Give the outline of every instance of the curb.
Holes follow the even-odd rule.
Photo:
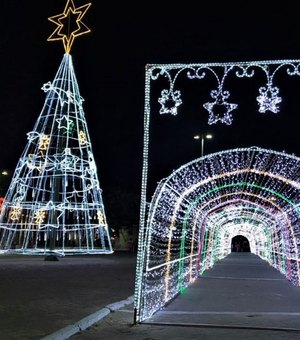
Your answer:
[[[41,340],[63,340],[67,339],[73,335],[82,331],[86,329],[102,319],[109,314],[121,308],[134,302],[134,296],[132,295],[125,300],[121,300],[121,301],[114,303],[108,305],[96,312],[80,320],[74,324],[65,327],[47,336],[40,339]]]

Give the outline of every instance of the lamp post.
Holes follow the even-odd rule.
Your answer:
[[[201,157],[203,157],[204,153],[204,143],[205,139],[212,139],[213,137],[213,135],[209,133],[201,133],[203,134],[198,134],[193,137],[196,140],[201,140]]]
[[[7,177],[9,174],[7,170],[2,170],[0,174],[1,174],[0,187],[0,196],[3,196],[5,194],[6,186]]]

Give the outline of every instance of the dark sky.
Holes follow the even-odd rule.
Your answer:
[[[71,52],[81,95],[85,99],[84,108],[91,138],[104,202],[115,192],[129,193],[138,198],[135,202],[134,219],[138,224],[138,210],[142,171],[145,64],[224,62],[255,60],[300,59],[300,6],[299,1],[219,1],[175,3],[167,1],[162,8],[153,3],[106,3],[94,0],[83,21],[93,32],[76,39]],[[27,142],[26,133],[31,131],[44,103],[45,95],[41,88],[44,83],[52,81],[61,62],[64,52],[62,42],[46,42],[55,27],[47,18],[63,11],[66,1],[60,0],[2,0],[0,6],[1,37],[0,42],[0,89],[1,143],[0,168],[14,169]],[[299,104],[300,78],[291,80],[286,76],[282,81],[282,111],[277,114],[259,115],[240,89],[231,98],[241,102],[241,108],[234,113],[234,121],[231,126],[207,124],[207,112],[202,109],[199,125],[190,124],[185,128],[186,116],[178,114],[168,126],[170,118],[155,116],[153,120],[154,127],[150,142],[150,161],[151,191],[160,178],[168,176],[173,169],[188,161],[200,156],[200,145],[193,140],[193,134],[204,131],[214,133],[214,139],[205,144],[205,153],[236,147],[258,146],[296,154],[300,156],[299,129]],[[185,110],[192,111],[203,104],[195,98]],[[244,87],[253,95],[258,89],[254,80]],[[80,0],[73,0],[78,7],[88,2]],[[133,208],[128,197],[128,209],[123,207],[123,212]],[[112,210],[107,213],[112,215],[118,212]]]

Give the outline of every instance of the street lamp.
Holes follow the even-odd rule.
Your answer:
[[[207,139],[212,139],[213,137],[213,135],[208,133],[204,133],[202,134],[198,134],[193,137],[193,138],[197,140],[201,140],[201,157],[203,157],[204,153],[204,140]]]
[[[6,176],[10,175],[9,174],[7,170],[3,170],[1,171],[0,184],[0,196],[3,196],[4,194],[5,189],[6,191],[6,184],[7,180]]]

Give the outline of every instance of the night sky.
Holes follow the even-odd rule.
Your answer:
[[[83,21],[93,32],[76,39],[71,52],[81,95],[84,99],[84,109],[91,139],[107,214],[111,223],[127,224],[132,223],[138,224],[139,204],[142,175],[144,102],[145,69],[146,64],[226,62],[285,59],[300,59],[300,1],[239,1],[201,2],[189,8],[188,3],[176,5],[173,1],[161,8],[153,3],[143,3],[136,5],[129,3],[105,3],[94,0]],[[235,111],[233,124],[229,126],[223,124],[207,125],[208,113],[202,107],[202,96],[195,93],[176,117],[159,116],[158,112],[153,113],[153,128],[150,135],[149,173],[150,179],[150,198],[156,182],[170,174],[172,170],[189,161],[200,156],[200,144],[193,140],[193,134],[209,131],[215,136],[205,144],[205,154],[238,147],[258,146],[300,155],[299,122],[300,77],[283,77],[280,82],[280,94],[283,98],[280,114],[259,114],[255,101],[259,83],[252,80],[241,89],[228,88],[232,94],[229,101],[240,103],[239,109]],[[61,42],[46,42],[55,27],[47,18],[63,12],[66,0],[2,0],[0,7],[1,47],[0,52],[1,140],[0,169],[14,170],[27,142],[26,133],[32,130],[44,103],[45,95],[41,88],[45,82],[52,81],[63,57],[64,50]],[[189,115],[198,114],[197,123],[185,125]],[[88,3],[82,0],[73,0],[76,6]],[[249,100],[246,92],[254,100]]]

